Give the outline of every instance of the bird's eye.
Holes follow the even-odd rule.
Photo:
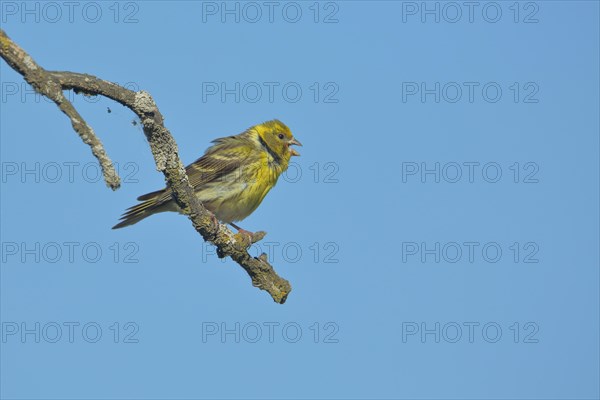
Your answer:
[[[284,136],[281,132],[279,135],[278,133],[278,138],[281,139],[285,138],[284,137]]]

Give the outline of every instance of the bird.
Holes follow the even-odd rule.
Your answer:
[[[205,207],[220,221],[230,225],[242,233],[251,233],[239,227],[235,222],[243,220],[256,210],[270,190],[274,187],[282,173],[287,170],[291,157],[300,155],[291,145],[302,146],[294,137],[290,129],[280,120],[274,119],[251,127],[240,134],[216,139],[212,141],[213,145],[206,150],[205,154],[185,168],[195,194]],[[169,188],[163,189],[142,195],[136,199],[142,202],[127,209],[113,229],[118,229],[135,224],[154,214],[170,211],[182,213],[182,209],[176,203]]]

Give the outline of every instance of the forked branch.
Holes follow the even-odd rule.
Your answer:
[[[194,194],[184,167],[178,155],[177,145],[169,131],[164,125],[164,119],[150,94],[144,91],[135,92],[115,84],[90,75],[70,72],[44,70],[21,48],[8,37],[4,31],[0,29],[0,56],[40,94],[49,98],[68,116],[74,129],[85,143],[89,145],[93,154],[98,160],[101,166],[106,184],[115,191],[120,185],[120,179],[101,142],[94,132],[64,95],[63,90],[70,90],[87,95],[102,95],[119,103],[133,111],[141,121],[144,133],[149,143],[158,170],[164,174],[167,186],[171,188],[176,202],[191,221],[194,227],[204,240],[216,246],[219,257],[229,256],[241,266],[251,277],[253,285],[268,292],[276,303],[283,304],[292,288],[288,281],[278,276],[264,254],[257,258],[250,255],[247,250],[251,243],[245,235],[235,234],[224,224],[215,224],[213,216],[201,203]],[[250,241],[254,242],[259,240],[265,235],[257,233]]]

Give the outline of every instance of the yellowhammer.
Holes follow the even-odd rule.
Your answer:
[[[207,149],[204,155],[186,168],[192,186],[196,195],[206,208],[214,214],[218,220],[227,223],[239,230],[242,230],[232,222],[246,218],[258,207],[268,192],[276,183],[280,175],[287,169],[291,157],[300,155],[291,145],[302,145],[293,136],[289,128],[279,120],[273,120],[251,127],[239,135],[220,138],[213,141],[214,145]],[[153,214],[168,211],[182,212],[180,208],[175,202],[169,189],[164,189],[140,196],[138,200],[143,202],[128,209],[114,229],[132,225]]]

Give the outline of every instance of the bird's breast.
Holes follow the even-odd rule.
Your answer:
[[[220,220],[226,222],[233,222],[242,220],[252,213],[259,206],[266,195],[276,183],[283,170],[280,166],[273,166],[267,156],[262,155],[253,162],[245,163],[235,170],[221,179],[206,186],[197,193],[199,200]]]

